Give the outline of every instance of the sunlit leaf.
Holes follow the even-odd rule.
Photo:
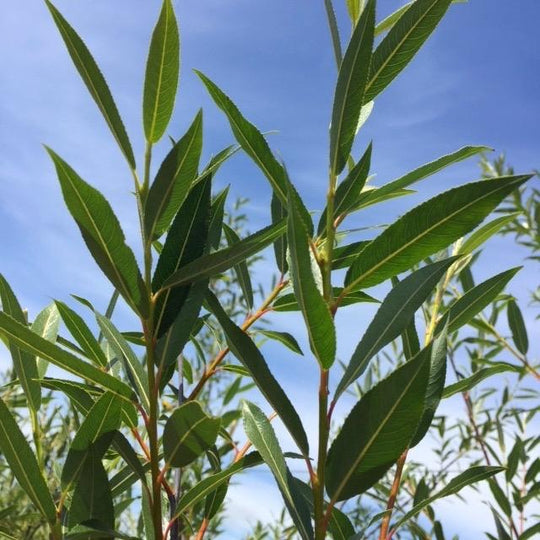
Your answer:
[[[38,314],[31,326],[32,331],[51,342],[56,342],[58,334],[60,319],[59,313],[54,302],[53,302]],[[40,379],[44,377],[46,373],[48,365],[48,362],[38,357],[37,362],[38,374]]]
[[[258,330],[258,334],[259,333],[270,339],[278,341],[294,352],[303,355],[303,353],[296,339],[290,333],[286,332],[281,332],[270,330]]]
[[[522,314],[515,300],[511,299],[507,305],[508,324],[512,334],[512,338],[517,349],[524,355],[528,353],[529,343],[526,328]]]
[[[248,266],[245,260],[234,267],[238,283],[239,284],[243,294],[243,298],[249,310],[253,308],[253,290]],[[236,232],[231,227],[224,223],[223,226],[228,245],[231,246],[240,242],[240,238]]]
[[[157,142],[165,131],[170,120],[174,105],[178,82],[179,70],[179,52],[180,46],[178,28],[171,0],[164,0],[159,18],[153,32],[147,61],[144,88],[143,105],[143,119],[146,138],[149,142]]]
[[[105,79],[87,47],[75,31],[50,1],[46,0],[47,5],[58,28],[76,68],[101,112],[129,165],[134,171],[135,167],[135,160],[130,142],[121,118]]]

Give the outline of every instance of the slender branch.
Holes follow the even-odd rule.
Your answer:
[[[379,540],[387,540],[391,516],[396,503],[402,476],[403,470],[408,454],[408,449],[406,449],[400,457],[397,462],[396,470],[394,478],[386,508],[387,512],[384,516],[382,522],[379,536]]]

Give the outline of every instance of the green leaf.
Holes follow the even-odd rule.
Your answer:
[[[335,91],[330,132],[330,166],[331,174],[338,175],[343,170],[350,153],[356,132],[362,104],[371,100],[363,98],[368,78],[372,53],[375,19],[375,0],[369,0],[355,28],[339,69],[339,73]]]
[[[207,244],[211,202],[211,177],[209,176],[206,180],[198,184],[192,189],[177,213],[169,230],[152,279],[152,288],[154,292],[160,289],[165,280],[179,270],[200,257],[205,253]],[[158,338],[164,335],[174,322],[189,294],[192,285],[188,284],[181,287],[167,290],[158,297],[154,311],[154,326]]]
[[[434,339],[431,353],[429,377],[424,400],[424,411],[418,425],[417,430],[409,446],[414,447],[422,440],[428,431],[434,417],[444,389],[447,366],[447,330],[446,328]]]
[[[287,251],[287,240],[286,235],[283,235],[274,242],[274,252],[277,266],[282,275],[286,274],[288,270]],[[277,223],[283,221],[287,216],[287,211],[286,207],[276,195],[273,191],[271,202],[271,207],[272,223]]]
[[[112,433],[119,428],[121,420],[122,403],[117,396],[110,392],[104,392],[92,406],[78,430],[72,442],[62,470],[62,487],[64,492],[69,491],[78,479],[84,466],[84,463],[89,456],[89,452],[92,446],[101,439],[99,447],[106,446],[102,450],[103,454],[112,440]],[[100,444],[107,439],[101,437],[107,434],[111,435],[106,444]]]
[[[120,431],[116,431],[114,435],[113,444],[114,447],[129,467],[137,476],[144,486],[147,484],[147,480],[144,467],[135,451],[128,440]]]
[[[240,262],[261,251],[285,232],[286,226],[284,221],[265,228],[243,239],[238,243],[231,247],[226,248],[213,253],[202,256],[181,268],[164,281],[161,290],[162,292],[169,288],[191,283],[215,276],[231,268]]]
[[[517,267],[496,275],[470,289],[460,298],[450,305],[448,310],[438,324],[437,329],[441,329],[446,324],[448,324],[448,331],[453,332],[469,322],[485,308],[493,302],[499,294],[503,291],[507,284],[522,267]]]
[[[56,306],[65,325],[70,333],[86,354],[89,359],[99,366],[103,367],[107,365],[107,359],[103,350],[89,328],[81,317],[64,303],[59,301],[55,301]]]
[[[453,0],[416,0],[401,16],[378,46],[373,53],[370,72],[364,95],[364,102],[370,101],[389,85],[392,80],[406,67],[438,24]]]
[[[265,336],[270,339],[278,341],[297,354],[304,355],[296,339],[289,333],[285,332],[281,332],[269,330],[258,330],[258,334],[259,333]]]
[[[291,292],[290,294],[286,294],[278,298],[274,303],[272,307],[273,310],[278,312],[291,311],[299,311],[300,307],[295,295]],[[356,304],[362,302],[378,303],[378,300],[361,291],[353,291],[345,294],[340,303],[340,307]],[[340,296],[343,291],[343,288],[337,287],[333,287],[333,293],[334,297]]]
[[[53,302],[38,314],[31,326],[32,331],[51,342],[56,342],[58,335],[60,316],[55,304]],[[48,362],[38,357],[36,360],[37,362],[38,375],[40,379],[45,376],[48,366]]]
[[[144,222],[145,232],[148,239],[157,239],[164,233],[189,193],[197,174],[202,147],[202,111],[199,111],[185,135],[174,145],[163,161],[149,190],[144,209]]]
[[[36,507],[49,524],[54,524],[56,520],[56,509],[45,479],[34,455],[19,426],[2,399],[0,397],[0,450],[9,467],[11,472]]]
[[[207,416],[199,403],[195,401],[189,401],[179,406],[168,419],[163,432],[163,447],[167,467],[185,467],[195,460],[215,443],[220,427],[220,419]]]
[[[244,428],[246,434],[272,472],[275,478],[287,508],[295,525],[298,529],[298,532],[303,539],[313,539],[313,533],[307,504],[295,488],[292,475],[289,471],[283,454],[273,428],[263,412],[254,404],[244,401],[242,409]]]
[[[133,171],[136,166],[132,148],[121,118],[108,86],[100,70],[87,47],[79,36],[50,1],[46,0],[46,4],[63,39],[76,68],[101,112],[129,165]]]
[[[329,369],[335,360],[336,348],[336,338],[334,324],[329,308],[318,289],[312,272],[309,239],[308,234],[299,211],[292,196],[289,198],[288,209],[287,234],[290,257],[290,271],[294,292],[303,315],[309,337],[310,345],[313,352],[323,369]]]
[[[527,354],[529,346],[527,332],[521,311],[518,306],[515,300],[511,299],[507,305],[508,324],[512,334],[512,338],[516,347],[523,355]]]
[[[332,269],[334,270],[348,267],[371,241],[359,241],[345,245],[336,247],[333,251],[333,256]]]
[[[87,456],[83,463],[71,501],[68,517],[68,527],[72,527],[95,519],[101,525],[113,530],[115,517],[113,499],[107,474],[101,461],[105,450],[101,448],[97,449],[93,444],[87,452]]]
[[[414,272],[397,284],[387,295],[354,352],[348,365],[336,390],[335,400],[364,372],[372,358],[385,346],[396,338],[407,329],[416,311],[428,297],[449,267],[455,262],[456,258],[454,257],[425,266]]]
[[[414,0],[405,4],[399,8],[376,25],[375,30],[375,35],[376,37],[384,33],[394,26],[395,23],[400,19],[403,14],[414,2]]]
[[[359,198],[357,208],[362,208],[382,201],[403,189],[419,181],[431,176],[449,166],[464,160],[468,158],[491,150],[489,147],[481,146],[465,146],[451,153],[436,159],[419,167],[399,178],[384,185],[377,189],[364,192]]]
[[[534,535],[540,534],[540,523],[536,523],[538,524],[533,525],[527,529],[520,535],[519,540],[527,540],[536,536]]]
[[[188,295],[177,316],[174,322],[167,332],[158,340],[156,347],[156,357],[158,365],[162,370],[174,364],[181,353],[184,347],[190,338],[192,330],[197,321],[208,287],[208,280],[203,280],[191,286]],[[162,377],[161,385],[168,383],[166,377]]]
[[[436,500],[455,494],[465,487],[490,477],[504,470],[504,467],[484,466],[473,466],[453,478],[444,488],[433,495],[423,500],[422,502],[415,506],[395,523],[392,528],[396,530],[403,524],[408,521]]]
[[[65,540],[84,540],[97,539],[99,540],[115,538],[123,540],[140,540],[136,537],[130,536],[106,527],[96,520],[87,520],[86,525],[78,525],[71,529],[65,536]],[[89,523],[94,526],[88,526]]]
[[[505,372],[514,372],[519,373],[523,370],[518,366],[502,362],[497,362],[499,363],[492,364],[488,367],[479,369],[472,375],[446,387],[442,395],[442,398],[447,398],[461,392],[468,392],[485,379],[497,374]]]
[[[141,362],[128,343],[119,331],[110,320],[97,312],[95,312],[96,319],[101,330],[105,338],[119,359],[122,360],[128,377],[141,401],[143,406],[147,412],[150,410],[150,399],[148,393],[148,381],[146,372]]]
[[[279,416],[304,455],[309,456],[309,447],[306,434],[297,411],[283,390],[270,371],[262,354],[247,334],[233,323],[220,304],[215,295],[209,292],[207,300],[210,309],[217,319],[224,331],[230,350],[250,373],[259,389]]]
[[[161,138],[169,123],[173,110],[178,83],[180,62],[179,58],[180,46],[178,28],[171,0],[164,0],[159,18],[153,32],[147,61],[144,88],[143,103],[143,119],[145,135],[148,142],[155,143]]]
[[[274,156],[261,132],[243,116],[236,106],[210,79],[196,69],[195,71],[207,89],[210,95],[218,107],[224,112],[228,119],[234,136],[242,148],[261,170],[270,183],[274,192],[284,205],[287,204],[289,181],[287,173],[285,169]],[[312,235],[312,225],[309,213],[302,203],[295,190],[295,197],[307,225]]]
[[[171,519],[175,519],[185,512],[187,509],[192,507],[226,482],[235,474],[253,466],[260,465],[263,461],[258,452],[252,452],[239,460],[225,470],[202,479],[191,489],[181,496],[177,503],[176,509],[174,515]]]
[[[414,208],[391,225],[364,249],[348,271],[346,278],[347,288],[368,287],[378,284],[392,276],[398,274],[432,254],[444,248],[473,229],[511,192],[529,179],[531,175],[505,177],[466,184],[443,193]]]
[[[458,250],[458,254],[467,254],[471,253],[481,246],[488,239],[499,232],[505,226],[515,220],[517,213],[507,215],[493,220],[473,232],[463,243]]]
[[[253,307],[253,292],[249,270],[245,260],[234,267],[238,282],[242,291],[244,300],[247,306],[251,310]],[[240,238],[236,232],[224,222],[223,228],[228,245],[232,246],[240,241]]]
[[[61,186],[65,202],[78,226],[90,252],[103,272],[128,303],[138,313],[143,316],[147,315],[148,307],[144,283],[136,262],[134,254],[126,244],[124,234],[117,218],[109,204],[102,194],[79,177],[75,171],[51,149],[46,148],[54,163]]]
[[[228,195],[229,187],[228,186],[223,190],[213,199],[211,207],[211,217],[208,232],[208,242],[209,248],[216,250],[219,248],[222,234],[222,226],[224,221],[225,203]]]
[[[15,372],[24,392],[29,408],[34,413],[39,410],[41,403],[41,389],[39,383],[35,381],[38,377],[37,358],[27,351],[21,348],[5,334],[9,341],[9,347],[13,363],[13,367]],[[5,313],[27,329],[27,324],[26,317],[13,291],[4,276],[0,274],[0,299],[2,303],[2,308]]]
[[[415,433],[424,410],[424,399],[430,370],[431,344],[414,358],[403,365],[365,394],[352,410],[332,444],[327,460],[326,488],[333,501],[344,500],[364,492],[377,482],[395,462],[407,447]]]
[[[121,396],[129,401],[133,394],[132,390],[124,383],[111,375],[102,371],[36,334],[4,313],[0,313],[0,332],[10,340],[22,349],[51,363],[77,376],[99,385]]]
[[[332,4],[332,0],[324,0],[328,23],[331,36],[332,42],[336,63],[337,68],[341,65],[342,57],[342,53],[341,42],[339,33],[339,29],[334,9]],[[353,1],[357,3],[359,0],[348,0],[348,5]]]
[[[364,154],[357,164],[353,167],[345,179],[339,184],[335,194],[333,218],[334,222],[340,216],[344,216],[356,207],[359,197],[360,197],[368,176],[371,164],[372,144],[370,143]],[[327,209],[325,208],[321,216],[318,227],[318,235],[322,234],[325,230],[327,217]]]

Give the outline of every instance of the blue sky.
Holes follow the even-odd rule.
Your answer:
[[[0,107],[0,227],[2,242],[1,270],[33,315],[53,298],[66,300],[71,292],[85,296],[103,308],[110,291],[104,279],[98,274],[63,203],[51,163],[41,145],[46,143],[72,164],[79,174],[105,194],[119,215],[130,243],[137,247],[137,223],[130,175],[105,125],[73,67],[43,2],[21,1],[4,5],[0,27],[1,96]],[[506,154],[518,173],[540,167],[539,99],[540,89],[538,27],[540,4],[537,0],[472,0],[467,4],[456,4],[409,68],[380,96],[354,150],[357,157],[372,139],[374,184],[387,182],[419,165],[467,144],[484,144]],[[336,73],[322,0],[276,0],[269,2],[210,0],[175,0],[182,38],[182,69],[179,95],[169,134],[181,136],[200,106],[204,108],[206,158],[233,141],[228,126],[191,70],[196,67],[212,78],[262,131],[278,130],[268,138],[274,150],[285,160],[291,176],[311,210],[321,210],[325,196],[328,147],[328,127]],[[107,78],[140,160],[142,149],[141,93],[148,40],[161,3],[156,0],[77,1],[58,0],[56,5],[87,42]],[[249,196],[251,230],[268,223],[269,188],[259,172],[241,155],[224,166],[216,181],[216,190],[230,183],[232,197]],[[418,201],[479,176],[477,164],[471,159],[419,184],[418,194],[351,221],[354,226],[388,222]],[[506,243],[502,259],[499,242],[484,254],[479,272],[485,277],[520,263],[523,253]],[[537,282],[534,266],[528,266],[509,288],[519,298],[525,299]],[[276,364],[285,385],[294,388],[296,377],[304,376],[307,360],[294,365]],[[378,0],[378,20],[402,5],[402,0]],[[350,31],[342,1],[335,2],[344,39]],[[343,336],[358,334],[354,321],[343,317]],[[276,318],[276,327],[298,325],[298,320]],[[356,344],[344,338],[343,357]],[[307,417],[310,413],[310,397],[302,395]],[[261,279],[267,279],[268,267],[260,267]],[[8,361],[1,352],[0,369]],[[532,314],[526,317],[532,328]]]

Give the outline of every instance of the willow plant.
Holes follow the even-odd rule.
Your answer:
[[[429,428],[446,383],[446,335],[475,315],[483,289],[473,289],[441,318],[436,305],[422,344],[412,323],[415,313],[442,280],[448,279],[470,254],[458,253],[443,260],[423,262],[477,227],[508,194],[524,183],[529,175],[512,175],[468,183],[441,194],[413,208],[371,240],[335,247],[343,223],[351,214],[405,193],[410,185],[450,165],[481,152],[485,147],[465,146],[376,189],[368,185],[372,145],[356,163],[351,153],[356,135],[378,95],[401,73],[442,19],[452,0],[416,0],[377,25],[374,0],[347,3],[356,12],[354,29],[342,58],[336,53],[339,69],[331,112],[327,199],[317,227],[282,163],[274,155],[262,134],[208,76],[196,73],[229,122],[237,144],[220,151],[205,167],[199,167],[202,147],[202,111],[197,114],[186,133],[175,142],[152,178],[152,150],[167,132],[175,101],[179,70],[179,33],[171,1],[165,0],[151,39],[144,83],[143,120],[146,149],[139,169],[129,138],[106,81],[86,45],[49,0],[45,1],[76,67],[117,142],[132,176],[141,232],[140,266],[108,201],[51,148],[46,148],[56,169],[64,199],[94,260],[141,324],[137,332],[122,333],[86,299],[79,299],[95,316],[107,346],[103,347],[79,314],[62,302],[55,306],[74,340],[54,338],[44,320],[28,325],[25,314],[5,278],[1,280],[0,332],[9,344],[18,381],[26,397],[34,441],[31,447],[4,401],[0,401],[0,448],[15,477],[49,524],[51,538],[126,538],[116,530],[115,498],[126,485],[139,482],[146,536],[156,540],[191,535],[203,538],[210,520],[222,504],[232,475],[263,463],[271,469],[298,534],[303,539],[355,538],[354,527],[336,505],[365,492],[396,464],[394,485],[381,523],[380,538],[389,538],[401,522],[389,524],[408,449],[419,443]],[[317,449],[310,448],[305,427],[293,403],[295,397],[285,394],[247,330],[270,309],[297,309],[304,319],[313,360],[320,373]],[[258,165],[273,189],[270,226],[241,239],[222,226],[224,193],[212,198],[212,180],[222,162],[241,149]],[[232,440],[225,417],[212,417],[196,398],[221,369],[230,352],[241,363],[228,368],[249,376],[290,433],[297,449],[284,455],[269,419],[256,405],[246,400],[241,408],[246,441],[226,463],[223,450]],[[209,280],[234,267],[241,273],[246,301],[251,302],[245,260],[273,244],[280,278],[264,302],[240,325],[233,321],[209,286]],[[43,387],[62,392],[75,404],[82,420],[69,446],[58,482],[52,492],[42,473],[41,428],[38,418]],[[335,313],[359,302],[374,301],[364,290],[390,280],[394,283],[364,333],[330,396],[330,376],[336,373]],[[330,426],[338,400],[365,371],[378,351],[402,334],[407,342],[407,361],[363,394],[331,441]],[[220,323],[228,345],[212,358],[188,392],[177,359],[208,316]],[[496,466],[477,466],[448,481],[429,502],[503,470]],[[184,471],[204,455],[209,471],[192,489],[182,492],[172,471]],[[44,365],[49,362],[80,378],[82,382],[44,378]],[[161,400],[178,371],[178,405],[171,411],[163,409]],[[292,476],[285,459],[289,455],[305,462],[308,482]],[[113,458],[126,462],[120,477],[108,478],[106,464]],[[186,518],[193,506],[204,504],[203,520],[196,524]],[[335,270],[347,270],[344,283],[336,284]],[[230,247],[218,249],[223,228]],[[145,348],[140,358],[129,341]],[[511,269],[498,283],[505,283],[516,271]],[[281,336],[291,347],[295,338]],[[416,506],[404,519],[419,511]]]

